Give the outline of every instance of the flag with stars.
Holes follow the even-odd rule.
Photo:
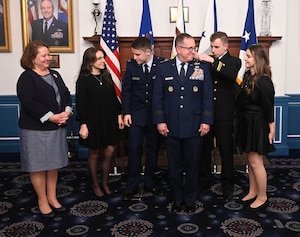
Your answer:
[[[216,1],[214,0],[210,0],[209,2],[208,9],[206,15],[204,27],[204,29],[202,33],[201,38],[199,45],[198,53],[205,53],[209,54],[211,50],[210,49],[210,37],[213,33],[217,31],[217,22],[216,5]]]
[[[38,19],[39,19],[38,3],[37,0],[29,0],[27,1],[28,17],[28,31],[30,39],[31,41],[32,29],[32,22]]]
[[[141,23],[140,28],[139,36],[146,37],[148,37],[150,40],[152,44],[153,47],[154,43],[154,40],[152,28],[151,16],[149,6],[148,0],[143,0],[143,7]]]
[[[243,77],[245,70],[245,63],[244,59],[245,53],[248,47],[254,44],[257,44],[257,39],[255,25],[254,9],[254,5],[253,0],[249,0],[248,4],[248,8],[244,29],[243,34],[241,39],[241,43],[239,57],[242,61],[242,65],[237,77],[236,82],[240,85],[243,79]]]
[[[102,30],[102,35],[100,41],[100,47],[104,50],[107,55],[105,61],[106,61],[106,65],[112,76],[112,77],[117,95],[120,101],[121,98],[121,79],[120,70],[119,49],[117,36],[116,29],[116,22],[114,14],[114,11],[113,0],[107,0],[106,6],[104,14]]]
[[[186,31],[184,17],[183,0],[177,0],[177,13],[176,22],[175,35],[173,41],[172,51],[171,54],[171,58],[173,58],[175,57],[177,53],[176,54],[175,44],[175,40],[178,34],[185,33]]]

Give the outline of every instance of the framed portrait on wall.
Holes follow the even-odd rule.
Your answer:
[[[169,22],[171,23],[175,23],[177,19],[178,9],[177,7],[169,7],[169,18],[170,16]],[[189,22],[189,7],[183,7],[183,14],[184,22],[187,23]]]
[[[23,32],[23,46],[25,47],[29,41],[37,40],[42,41],[48,45],[50,52],[74,52],[73,31],[72,0],[21,0]]]
[[[10,20],[9,15],[9,1],[7,0],[0,0],[0,52],[11,52],[11,39],[9,23]]]

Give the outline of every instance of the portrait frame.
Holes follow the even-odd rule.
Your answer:
[[[176,7],[169,7],[169,14],[170,20],[169,18],[170,23],[176,23],[177,18],[178,8]],[[189,7],[183,7],[184,21],[186,23],[190,22],[189,21]]]
[[[1,17],[3,17],[4,18],[0,20],[0,43],[0,52],[11,52],[11,33],[9,25],[10,25],[9,5],[9,0],[1,0],[0,2],[2,2],[2,9],[3,13]]]
[[[29,1],[27,0],[21,0],[22,22],[23,45],[23,48],[25,48],[27,44],[31,41],[31,35],[32,31],[30,21],[35,20],[42,19],[41,9],[40,8],[40,4],[41,0],[31,0],[30,3],[32,3],[31,7],[29,10]],[[67,28],[68,36],[68,44],[65,46],[56,45],[52,45],[48,44],[50,53],[70,53],[74,52],[73,27],[73,4],[72,6],[73,1],[72,0],[68,0],[67,3],[67,24],[68,30]],[[54,6],[54,16],[57,20],[58,18],[58,13],[59,15],[58,6],[60,0],[50,0],[53,2]],[[29,15],[29,12],[30,9],[34,9],[30,13]]]
[[[60,68],[60,55],[58,54],[50,54],[50,63],[49,67],[52,68]]]

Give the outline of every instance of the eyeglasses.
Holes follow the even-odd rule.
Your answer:
[[[198,47],[190,47],[180,46],[180,45],[177,47],[183,48],[189,51],[190,52],[194,51],[192,50],[197,51],[198,49]]]

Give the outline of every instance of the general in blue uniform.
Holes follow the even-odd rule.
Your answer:
[[[32,31],[31,40],[33,41],[35,40],[42,41],[49,46],[68,46],[69,42],[68,28],[68,24],[64,22],[57,20],[54,16],[54,6],[52,0],[42,0],[40,3],[40,8],[43,18],[36,20],[32,22]]]
[[[157,77],[154,84],[153,101],[153,117],[159,133],[166,137],[166,146],[167,152],[171,186],[174,203],[172,207],[172,212],[178,212],[183,210],[187,212],[191,212],[195,211],[195,203],[198,191],[199,173],[199,161],[201,154],[203,136],[208,133],[210,126],[213,122],[213,94],[211,78],[208,64],[194,60],[196,48],[194,39],[188,34],[183,33],[177,36],[175,43],[177,54],[176,58],[160,64],[158,68]],[[181,68],[183,62],[183,70]]]

